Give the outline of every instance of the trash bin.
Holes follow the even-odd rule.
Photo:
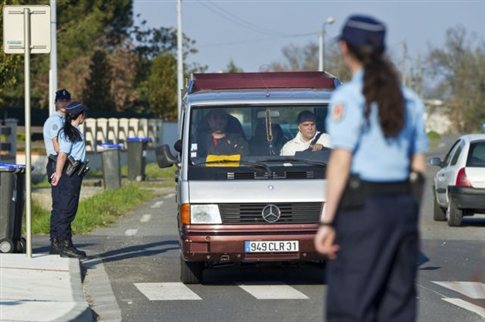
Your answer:
[[[122,145],[118,144],[103,143],[98,145],[98,149],[102,152],[102,166],[104,185],[104,189],[115,189],[121,186],[120,158],[120,150],[122,147]]]
[[[24,199],[24,181],[25,165],[5,164],[1,163],[0,166],[0,247],[0,253],[11,253],[16,252],[21,253],[26,251],[26,240],[21,236],[22,232],[22,219],[25,200]]]
[[[145,179],[146,152],[147,143],[151,142],[151,138],[145,137],[131,137],[126,139],[128,150],[128,179],[131,180],[141,181]]]

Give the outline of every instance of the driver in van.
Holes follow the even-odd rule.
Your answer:
[[[286,143],[281,150],[280,155],[283,156],[293,156],[296,152],[307,151],[321,151],[324,147],[329,148],[331,147],[329,134],[317,131],[316,124],[316,118],[315,114],[309,111],[303,111],[298,114],[297,118],[299,131],[296,136],[296,137]]]
[[[202,138],[203,145],[201,151],[203,155],[245,155],[248,151],[248,144],[241,134],[234,132],[228,132],[227,130],[229,115],[225,110],[218,108],[210,111],[207,115],[207,121],[210,129],[209,133],[204,134],[206,137]]]

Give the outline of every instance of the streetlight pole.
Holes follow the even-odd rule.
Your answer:
[[[177,113],[178,125],[180,130],[181,119],[180,121],[181,113],[182,100],[183,78],[183,46],[182,41],[183,43],[182,34],[182,0],[178,0],[177,3],[177,90],[178,96]]]
[[[324,51],[325,26],[333,24],[335,21],[334,17],[329,16],[331,17],[327,17],[325,21],[319,34],[319,66],[318,70],[320,71],[324,71],[325,66]]]

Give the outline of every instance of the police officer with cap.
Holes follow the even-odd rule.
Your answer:
[[[78,249],[73,245],[72,240],[71,224],[75,218],[78,206],[82,181],[84,175],[86,171],[86,147],[84,136],[79,128],[85,120],[87,107],[79,101],[72,101],[66,107],[66,116],[65,123],[58,135],[59,145],[59,152],[56,165],[56,169],[51,178],[52,185],[57,187],[55,199],[58,201],[59,220],[56,224],[57,239],[59,246],[59,254],[63,257],[86,258],[86,253]]]
[[[419,241],[418,228],[419,196],[413,193],[423,187],[425,167],[425,154],[428,145],[424,124],[424,105],[415,93],[400,84],[398,73],[385,55],[385,24],[371,17],[355,15],[348,18],[343,28],[339,43],[341,54],[345,63],[353,75],[352,80],[335,91],[331,99],[327,125],[334,149],[331,155],[327,169],[326,202],[321,218],[321,224],[315,238],[315,248],[330,259],[327,268],[327,321],[414,321],[416,317],[416,262]]]
[[[55,162],[59,150],[59,146],[57,138],[60,130],[64,125],[65,115],[65,108],[71,99],[71,94],[65,89],[61,89],[56,92],[55,101],[56,111],[48,117],[43,126],[43,136],[46,153],[48,158],[47,161],[46,171],[49,181],[55,170]],[[57,239],[56,224],[59,220],[59,213],[56,207],[59,201],[55,199],[57,187],[55,186],[51,186],[52,204],[50,223],[50,239],[51,241],[50,254],[59,254],[59,249]]]

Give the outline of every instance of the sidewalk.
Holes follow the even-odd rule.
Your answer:
[[[26,254],[0,254],[0,321],[94,321],[93,314],[84,297],[81,279],[80,263],[78,259],[65,258],[55,255],[34,254],[32,258],[27,258]]]

